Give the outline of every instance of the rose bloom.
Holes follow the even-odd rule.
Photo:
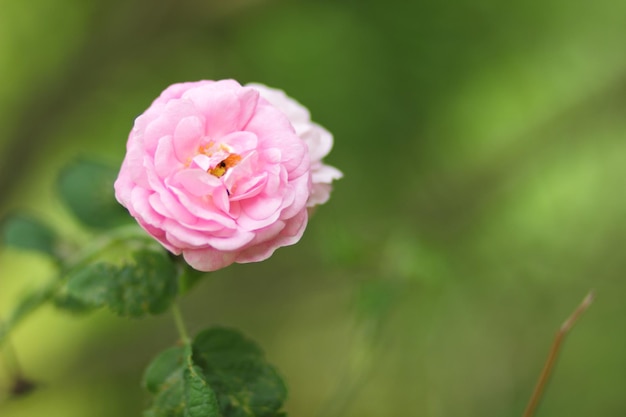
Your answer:
[[[332,181],[342,176],[340,171],[323,163],[322,159],[331,150],[333,139],[329,132],[311,121],[309,113],[304,107],[281,91],[257,84],[243,86],[232,80],[181,83],[169,86],[135,122],[127,143],[127,152],[115,184],[116,197],[144,229],[174,254],[181,254],[193,268],[203,271],[213,271],[231,264],[261,261],[270,257],[277,248],[296,243],[301,237],[306,226],[310,207],[328,201]]]

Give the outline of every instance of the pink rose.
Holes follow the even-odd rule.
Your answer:
[[[294,244],[300,239],[307,223],[307,208],[328,201],[331,181],[342,176],[339,171],[320,162],[332,145],[332,137],[326,130],[310,121],[308,111],[280,91],[261,86],[243,86],[232,80],[177,83],[167,88],[136,121],[127,143],[127,153],[115,184],[116,197],[144,229],[175,254],[181,254],[192,267],[204,271],[213,271],[231,264],[260,261],[269,257],[279,247]]]

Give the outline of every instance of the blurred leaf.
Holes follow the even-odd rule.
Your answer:
[[[27,250],[31,250],[41,252],[55,257],[55,249],[56,235],[50,228],[38,220],[29,216],[23,215],[13,215],[5,219],[2,226],[2,241],[5,245]]]
[[[94,307],[100,307],[106,305],[113,296],[114,289],[118,284],[115,278],[118,272],[118,268],[114,265],[106,263],[89,264],[69,277],[67,286],[68,294],[74,298]]]
[[[128,213],[115,199],[113,184],[117,175],[117,171],[111,167],[91,161],[79,160],[66,167],[61,173],[58,180],[58,192],[73,214],[84,224],[90,227],[104,229],[114,227],[130,221]]]
[[[287,394],[285,384],[274,368],[266,362],[260,349],[255,343],[245,337],[235,330],[222,328],[210,328],[198,334],[193,343],[193,360],[203,371],[207,382],[216,393],[223,417],[234,417],[255,416],[264,417],[275,416],[282,406]]]
[[[166,310],[171,304],[177,294],[178,289],[176,268],[168,256],[162,251],[141,250],[133,253],[133,261],[119,267],[109,263],[102,262],[88,265],[71,275],[68,280],[67,289],[69,294],[79,300],[95,307],[106,306],[115,313],[121,316],[132,317],[141,317],[147,314],[158,314]]]
[[[170,306],[177,294],[178,287],[177,282],[177,270],[167,255],[161,251],[157,252],[144,250],[133,254],[137,264],[130,264],[123,267],[116,276],[117,282],[114,295],[109,306],[114,312],[122,316],[139,317],[147,313],[154,314],[162,313]]]
[[[61,293],[55,295],[52,301],[55,308],[73,314],[82,314],[90,312],[93,310],[94,306],[67,293]]]

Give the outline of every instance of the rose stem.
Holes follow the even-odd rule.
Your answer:
[[[177,329],[182,342],[185,345],[189,343],[189,339],[188,335],[182,316],[181,312],[177,304],[175,302],[171,308],[175,323]]]
[[[546,385],[551,375],[554,366],[559,354],[561,345],[566,335],[575,323],[591,304],[594,299],[594,291],[588,292],[588,294],[574,311],[564,322],[557,333],[550,349],[548,356],[530,399],[524,412],[523,417],[532,417],[539,402],[542,397]]]

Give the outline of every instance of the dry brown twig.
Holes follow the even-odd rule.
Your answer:
[[[595,294],[591,290],[570,316],[564,322],[557,333],[550,349],[548,356],[530,399],[524,412],[523,417],[533,417],[537,406],[542,397],[546,385],[550,378],[554,366],[560,352],[560,348],[565,337],[570,330],[579,318],[588,308],[594,300]]]

